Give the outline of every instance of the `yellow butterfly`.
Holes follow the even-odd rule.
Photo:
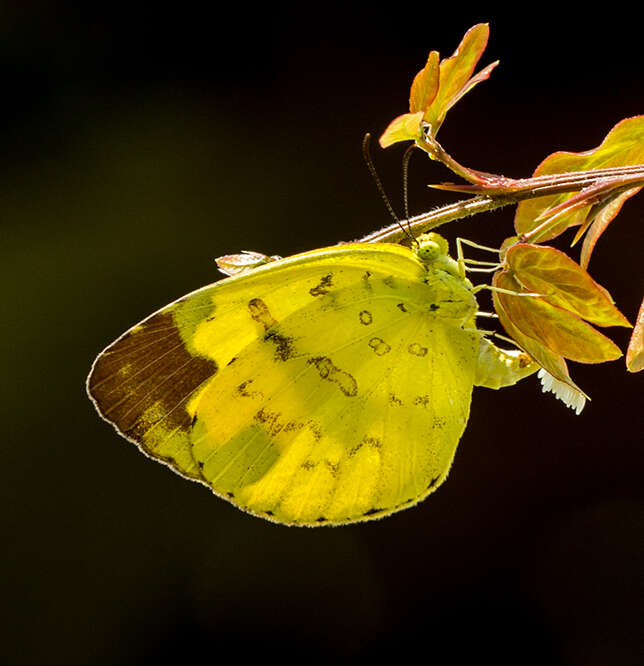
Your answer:
[[[88,391],[100,414],[144,452],[168,465],[181,475],[209,486],[216,494],[247,511],[276,522],[297,525],[343,524],[385,516],[421,501],[445,480],[468,419],[473,385],[497,388],[515,383],[539,368],[523,352],[498,350],[474,325],[478,302],[460,264],[449,257],[446,239],[432,232],[420,237],[412,250],[399,245],[354,243],[319,249],[269,263],[200,289],[160,310],[124,334],[97,357],[88,379]]]

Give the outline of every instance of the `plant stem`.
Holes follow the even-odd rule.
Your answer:
[[[481,195],[441,207],[429,212],[400,221],[405,227],[414,232],[420,233],[429,231],[445,223],[515,203],[515,199],[485,196]],[[408,234],[397,222],[362,238],[357,242],[389,242],[396,243],[408,238]]]
[[[482,192],[471,198],[447,205],[393,224],[359,239],[359,242],[399,242],[407,238],[408,234],[401,226],[407,227],[418,234],[435,228],[445,223],[520,202],[527,199],[578,191],[602,180],[615,179],[616,187],[623,186],[623,177],[628,176],[630,186],[644,185],[644,164],[546,175],[522,179],[505,179],[507,186],[490,188],[492,192],[485,194],[486,187],[470,186],[472,190]],[[499,176],[499,181],[505,177]]]

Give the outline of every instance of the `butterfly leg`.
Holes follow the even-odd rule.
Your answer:
[[[484,289],[488,289],[491,291],[498,293],[503,293],[514,296],[542,297],[547,296],[539,293],[531,292],[520,292],[508,290],[490,285],[484,284],[476,285],[473,289],[473,293],[476,293]]]
[[[460,237],[456,238],[457,251],[457,255],[459,266],[462,266],[463,274],[463,278],[465,275],[465,271],[472,272],[493,272],[501,268],[501,264],[498,262],[483,261],[465,258],[462,246],[465,245],[494,253],[499,254],[499,249],[481,245]]]

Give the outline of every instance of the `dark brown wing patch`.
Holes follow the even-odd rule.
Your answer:
[[[88,390],[103,417],[111,422],[126,436],[140,443],[144,433],[152,424],[142,418],[144,414],[154,412],[158,421],[163,419],[168,430],[189,430],[192,420],[185,408],[188,397],[207,380],[217,373],[218,367],[215,361],[195,356],[189,353],[170,314],[161,313],[153,316],[115,342],[98,357],[88,379]]]

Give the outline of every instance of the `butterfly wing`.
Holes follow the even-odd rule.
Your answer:
[[[381,516],[418,502],[445,479],[468,417],[479,334],[461,329],[462,314],[454,318],[454,302],[466,313],[474,307],[470,290],[452,277],[449,286],[428,284],[426,268],[406,247],[351,244],[305,254],[266,266],[244,277],[226,280],[197,292],[153,315],[123,336],[98,357],[89,379],[89,390],[103,416],[150,455],[172,465],[177,472],[209,485],[216,493],[248,511],[288,524],[344,523]]]

